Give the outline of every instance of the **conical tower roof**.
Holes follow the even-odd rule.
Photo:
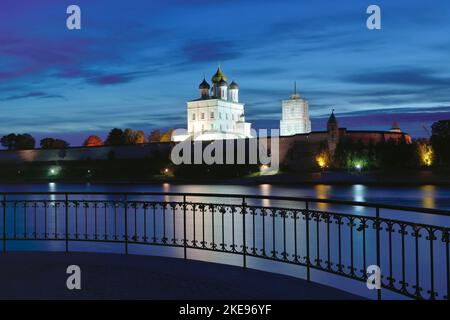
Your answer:
[[[210,89],[210,85],[209,84],[206,80],[205,77],[199,86],[199,89]]]
[[[392,125],[391,130],[400,130],[400,128],[397,122],[398,121],[394,121]]]
[[[212,82],[214,83],[218,83],[222,80],[226,81],[227,82],[228,80],[227,76],[223,73],[220,67],[221,66],[219,66],[215,74],[212,78]]]
[[[328,121],[328,124],[336,124],[337,122],[334,112],[334,109],[333,109]]]

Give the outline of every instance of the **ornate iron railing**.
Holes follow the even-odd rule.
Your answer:
[[[287,197],[244,195],[169,193],[158,192],[147,193],[1,193],[3,214],[0,230],[4,253],[10,244],[20,240],[61,241],[67,253],[73,243],[84,242],[121,243],[127,255],[131,245],[171,246],[183,249],[184,258],[188,257],[188,250],[205,250],[242,255],[242,267],[248,267],[248,258],[257,258],[301,266],[306,272],[306,280],[311,281],[311,272],[321,271],[366,283],[368,277],[367,270],[368,265],[378,265],[382,271],[382,289],[377,291],[379,300],[385,290],[416,299],[449,299],[450,282],[449,261],[449,231],[450,211],[348,201]],[[359,215],[353,214],[357,209],[363,212]]]

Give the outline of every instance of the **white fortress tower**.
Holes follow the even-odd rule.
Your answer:
[[[283,136],[292,136],[290,135],[309,133],[311,132],[311,122],[309,118],[309,109],[308,100],[301,98],[300,94],[297,93],[296,83],[295,82],[294,94],[292,94],[289,100],[282,100],[282,118],[280,122],[280,135]]]
[[[245,122],[244,105],[239,102],[239,85],[234,81],[228,86],[228,79],[219,66],[212,80],[212,89],[205,78],[199,86],[200,98],[187,102],[187,129],[190,136],[197,140],[207,140],[228,139],[247,138],[251,137],[251,123]]]

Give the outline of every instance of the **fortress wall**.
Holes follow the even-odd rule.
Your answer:
[[[150,157],[156,153],[170,150],[172,143],[154,143],[150,144],[123,146],[82,147],[62,149],[39,149],[29,150],[7,151],[0,151],[0,163],[17,164],[27,162],[44,162],[67,161],[98,160],[106,160],[112,157],[116,159],[138,159]]]
[[[10,151],[0,151],[0,164],[17,164],[31,162],[79,161],[88,160],[129,159],[141,159],[150,158],[159,154],[169,154],[175,143],[155,143],[138,145],[118,146],[84,147],[68,148],[64,150],[46,150],[40,149],[32,150]],[[328,132],[314,132],[309,134],[302,134],[279,138],[279,162],[282,168],[287,168],[294,171],[302,171],[317,170],[317,165],[315,159],[316,155],[320,152],[322,146],[327,144]],[[349,137],[355,141],[361,141],[367,145],[370,141],[377,143],[384,140],[405,138],[410,139],[409,135],[401,133],[379,132],[348,131],[342,130],[340,136]],[[269,137],[267,144],[268,149],[272,155],[271,147],[272,143]],[[208,144],[205,142],[204,147]]]
[[[54,162],[95,160],[122,159],[143,159],[158,155],[160,153],[165,154],[169,154],[175,143],[155,143],[139,145],[117,146],[85,147],[78,147],[63,149],[36,149],[34,150],[0,151],[0,164],[16,164],[36,162]],[[318,133],[310,135],[299,135],[287,137],[280,137],[279,144],[279,161],[281,165],[297,171],[308,170],[314,167],[315,163],[314,158],[321,142],[326,141],[326,133]],[[267,143],[268,148],[272,154],[270,137]]]

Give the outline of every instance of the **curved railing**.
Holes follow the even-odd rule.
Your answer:
[[[319,271],[366,283],[369,277],[367,269],[370,265],[380,266],[381,274],[381,289],[377,291],[379,300],[385,290],[416,299],[449,299],[450,282],[449,263],[449,231],[450,211],[348,201],[291,197],[190,193],[99,193],[93,192],[63,193],[23,193],[0,193],[3,212],[0,222],[0,233],[4,252],[10,249],[10,245],[20,240],[51,241],[62,242],[67,253],[77,243],[88,242],[121,243],[126,254],[133,245],[167,246],[182,248],[184,257],[188,257],[190,250],[204,250],[241,255],[244,268],[255,258],[302,266],[307,280],[311,280],[312,274]]]

